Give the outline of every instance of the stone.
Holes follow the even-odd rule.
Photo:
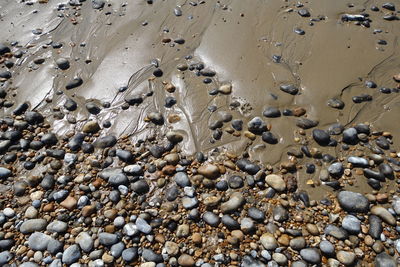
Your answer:
[[[99,241],[102,245],[107,246],[111,246],[117,243],[119,240],[118,236],[115,234],[107,233],[103,232],[101,233],[100,233],[98,237],[99,237]]]
[[[218,167],[218,166],[211,164],[207,164],[200,166],[198,169],[198,173],[209,179],[215,179],[219,177],[220,175],[220,171]]]
[[[163,262],[163,258],[162,255],[155,253],[153,250],[149,249],[143,249],[142,256],[145,261],[147,261],[152,262],[159,263]]]
[[[268,250],[275,250],[278,246],[278,244],[274,236],[268,233],[264,233],[260,238],[260,242],[265,249]]]
[[[307,248],[300,250],[300,254],[303,260],[304,260],[312,264],[317,264],[321,263],[321,256],[318,250],[319,249],[311,248]]]
[[[220,219],[217,215],[212,212],[211,212],[208,211],[203,214],[202,218],[205,222],[211,226],[215,227],[219,225],[220,221]]]
[[[5,179],[11,176],[12,172],[8,169],[3,167],[0,167],[0,179]]]
[[[385,208],[381,206],[373,206],[371,209],[371,213],[379,217],[385,222],[390,225],[395,226],[396,224],[396,220],[392,214]]]
[[[61,206],[69,210],[71,210],[75,209],[77,204],[77,200],[72,196],[68,196],[67,198],[60,203]]]
[[[68,265],[69,265],[78,261],[81,257],[81,253],[78,245],[75,244],[70,246],[63,252],[62,258],[62,262]]]
[[[122,256],[123,260],[128,263],[133,261],[137,259],[138,257],[138,249],[135,247],[131,247],[133,248],[128,248],[124,250],[123,249]]]
[[[49,242],[51,239],[51,237],[43,233],[37,232],[33,232],[35,233],[31,234],[28,240],[28,245],[32,250],[37,251],[45,251]]]
[[[89,121],[85,123],[82,128],[82,132],[87,133],[97,133],[100,129],[100,128],[99,124],[95,121]]]
[[[342,225],[343,228],[350,233],[355,234],[356,234],[360,233],[361,229],[361,221],[356,217],[352,215],[347,215],[347,216],[343,218]]]
[[[136,226],[139,231],[145,234],[150,234],[152,230],[152,228],[147,222],[147,221],[140,217],[138,217],[136,221]]]
[[[32,233],[37,231],[38,232],[42,231],[46,228],[47,224],[47,221],[43,219],[31,219],[22,223],[19,230],[23,234],[27,234]]]
[[[360,213],[364,213],[368,212],[369,208],[369,203],[368,199],[361,194],[359,193],[348,191],[340,191],[337,197],[340,205],[345,211],[350,212]]]
[[[292,239],[291,239],[289,244],[291,248],[295,250],[299,250],[303,249],[306,245],[306,241],[304,237],[296,237]]]
[[[265,178],[266,183],[275,190],[279,192],[282,192],[286,190],[286,184],[282,177],[279,175],[273,174],[269,174],[271,175],[267,175]]]
[[[343,251],[338,251],[336,255],[336,257],[343,265],[347,266],[351,265],[355,262],[356,258],[356,256],[353,252]]]
[[[68,227],[67,223],[66,223],[62,221],[55,220],[49,224],[48,225],[46,229],[50,232],[60,233],[64,233],[66,232]]]
[[[91,252],[94,246],[94,241],[90,235],[86,232],[82,232],[78,234],[78,235],[75,239],[75,241],[85,253]]]
[[[179,250],[179,245],[174,242],[170,241],[166,241],[165,246],[166,252],[171,256],[175,256],[179,253],[180,249]]]
[[[245,199],[241,193],[239,192],[235,192],[231,195],[229,200],[221,204],[221,211],[224,213],[228,213],[233,212],[237,210],[245,203]]]
[[[375,267],[394,267],[398,266],[395,260],[390,256],[384,252],[379,254],[375,257]]]
[[[323,254],[330,256],[334,255],[335,251],[335,248],[332,243],[326,240],[324,240],[320,242],[319,247]]]
[[[187,174],[183,172],[177,172],[174,176],[174,180],[177,185],[181,187],[191,186],[191,183]]]

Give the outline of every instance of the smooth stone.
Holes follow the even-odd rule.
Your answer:
[[[331,242],[324,240],[320,242],[319,247],[323,254],[330,256],[334,255],[335,251],[335,247],[334,246]]]
[[[343,219],[342,224],[343,229],[344,229],[350,233],[356,234],[360,233],[361,229],[361,221],[356,217],[352,215],[348,215]]]
[[[163,262],[163,258],[162,255],[155,253],[153,250],[149,249],[143,249],[142,256],[145,261],[147,261],[152,262],[159,263]]]
[[[360,213],[364,213],[368,212],[369,208],[369,203],[368,199],[361,194],[359,193],[348,191],[340,191],[337,197],[340,205],[345,211],[350,212]]]
[[[136,221],[136,226],[139,231],[145,234],[150,234],[152,230],[152,228],[147,222],[147,221],[140,217],[138,217]]]
[[[218,167],[218,166],[211,164],[205,164],[207,165],[203,165],[198,168],[198,173],[202,175],[207,178],[211,179],[215,179],[219,177],[220,175],[220,171]]]
[[[373,206],[371,209],[371,213],[379,217],[385,222],[393,226],[396,225],[396,218],[385,208],[381,206]]]
[[[343,142],[347,143],[348,144],[353,144],[351,145],[357,144],[358,140],[358,136],[357,135],[358,133],[356,129],[354,128],[348,128],[343,131]]]
[[[325,234],[333,237],[340,240],[345,240],[348,236],[347,232],[343,229],[331,224],[329,226],[328,224],[324,231]]]
[[[117,259],[118,258],[122,255],[122,253],[125,248],[125,244],[123,242],[119,242],[117,243],[112,246],[111,245],[110,251],[111,255],[115,258]]]
[[[260,222],[264,221],[265,217],[265,213],[261,210],[257,208],[253,207],[250,207],[247,212],[248,212],[248,216],[253,219],[259,222]]]
[[[181,187],[184,187],[191,186],[191,183],[187,174],[183,172],[177,172],[174,176],[174,180],[177,185]]]
[[[195,262],[192,256],[191,256],[187,254],[181,254],[183,255],[179,256],[178,260],[178,264],[181,266],[185,267],[189,267],[194,266]]]
[[[68,224],[62,221],[61,221],[55,220],[57,221],[54,221],[49,224],[48,225],[46,229],[47,231],[52,232],[58,233],[62,233],[66,232],[68,228]]]
[[[341,176],[344,172],[343,164],[339,162],[335,162],[330,165],[327,170],[328,170],[329,174],[333,177],[337,178]]]
[[[286,190],[286,184],[282,177],[279,175],[273,174],[269,174],[271,175],[267,175],[265,178],[266,183],[275,190],[279,192],[282,192]]]
[[[205,222],[211,226],[215,227],[219,225],[220,221],[220,217],[212,212],[210,212],[208,211],[203,214],[202,218]]]
[[[60,58],[55,61],[59,69],[60,68],[61,70],[65,70],[69,68],[70,67],[70,63],[67,59],[63,58]]]
[[[82,232],[78,234],[79,235],[75,238],[75,242],[78,243],[78,244],[83,251],[87,253],[91,251],[93,249],[94,245],[94,241],[90,235],[86,232]]]
[[[89,121],[87,122],[83,125],[82,132],[87,133],[95,133],[99,131],[100,129],[100,128],[99,124],[95,121]]]
[[[296,126],[303,129],[309,129],[317,126],[319,123],[318,121],[305,118],[300,118],[296,120]]]
[[[359,167],[369,167],[369,163],[367,159],[359,157],[351,156],[349,157],[348,157],[347,161],[352,164],[354,165],[352,166]]]
[[[304,237],[296,237],[292,239],[291,239],[289,244],[291,248],[295,250],[299,250],[303,249],[306,245],[306,241]]]
[[[131,187],[134,192],[140,195],[141,195],[145,194],[149,192],[150,188],[148,184],[145,180],[146,179],[141,179],[133,183]]]
[[[133,248],[128,248],[122,251],[122,257],[125,262],[131,262],[137,259],[138,257],[138,249],[135,247],[131,247]]]
[[[32,233],[37,231],[38,232],[42,231],[46,228],[47,224],[47,221],[43,219],[31,219],[22,223],[22,224],[19,229],[22,234],[27,234]]]
[[[319,129],[314,129],[312,132],[313,139],[320,145],[323,146],[327,146],[330,142],[330,135],[326,131]]]
[[[374,264],[375,262],[375,267],[394,267],[398,266],[395,260],[390,256],[384,252],[378,254],[375,258]]]
[[[319,264],[321,261],[321,256],[318,250],[319,249],[311,248],[307,248],[300,250],[300,254],[303,260],[304,260],[312,264]]]
[[[273,213],[273,219],[278,222],[283,222],[289,219],[289,213],[283,206],[279,205],[275,207],[274,206]]]
[[[81,257],[81,253],[78,245],[75,244],[70,246],[63,252],[62,258],[62,262],[68,265],[69,265],[78,261]]]
[[[346,266],[352,265],[355,261],[356,259],[356,255],[352,252],[342,251],[338,251],[336,255],[336,257],[340,262]]]
[[[278,246],[278,244],[274,236],[268,233],[264,233],[260,238],[260,242],[265,249],[268,250],[275,250]]]
[[[99,237],[99,241],[102,245],[107,246],[111,246],[117,243],[119,240],[118,236],[115,234],[107,233],[103,232],[101,233],[100,233],[98,237]]]
[[[0,167],[0,179],[5,179],[11,176],[12,172],[8,169],[3,167]]]
[[[368,234],[375,239],[379,240],[383,231],[382,221],[379,216],[374,215],[370,215],[368,221],[369,219],[369,229]]]
[[[267,130],[267,127],[264,121],[259,117],[255,117],[249,121],[247,125],[249,131],[255,134],[261,134]]]
[[[33,232],[35,233],[31,234],[28,240],[28,245],[32,250],[37,251],[45,251],[49,242],[51,239],[51,237],[43,233],[37,232]]]
[[[129,181],[128,177],[124,174],[122,173],[118,173],[118,174],[111,176],[108,180],[108,181],[112,186],[117,187],[120,185],[129,185]]]
[[[8,251],[2,251],[4,252],[0,252],[0,265],[2,266],[9,262],[13,257],[13,255]]]
[[[198,201],[197,198],[193,197],[194,198],[188,197],[183,197],[182,200],[182,205],[185,209],[189,210],[194,208],[198,205]]]
[[[233,212],[237,210],[245,203],[245,199],[241,193],[239,192],[235,192],[231,195],[229,200],[221,204],[221,211],[224,213],[228,213]]]

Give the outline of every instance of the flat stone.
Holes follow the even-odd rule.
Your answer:
[[[37,232],[33,232],[35,233],[31,234],[28,240],[28,245],[32,250],[37,251],[45,251],[49,242],[51,239],[51,237],[43,233]]]
[[[57,221],[54,221],[49,224],[48,225],[46,229],[47,231],[52,232],[61,233],[65,233],[67,230],[68,226],[66,222],[55,220]]]
[[[355,261],[356,259],[356,255],[352,252],[342,251],[338,251],[336,255],[336,257],[340,262],[346,266],[352,265]]]
[[[78,234],[79,235],[75,238],[75,242],[79,244],[80,248],[85,252],[87,253],[91,251],[93,249],[94,245],[94,241],[90,235],[86,232],[82,232]]]
[[[271,175],[267,175],[265,178],[266,183],[275,190],[279,192],[282,192],[286,190],[286,184],[282,177],[279,175],[273,174],[269,174]]]
[[[369,203],[368,199],[361,194],[359,193],[348,191],[340,191],[337,197],[340,205],[345,211],[349,212],[364,213],[368,212],[369,208]]]
[[[32,233],[37,231],[38,232],[42,231],[46,228],[47,224],[47,221],[43,219],[31,219],[22,223],[20,230],[21,233],[26,234]]]
[[[233,212],[237,210],[245,203],[245,199],[241,193],[239,192],[235,192],[231,195],[229,200],[221,204],[221,211],[224,213],[228,213]]]
[[[267,250],[275,250],[278,246],[278,244],[274,236],[268,233],[264,233],[260,238],[260,241],[263,247]]]
[[[303,259],[304,260],[312,264],[319,264],[321,261],[321,256],[318,250],[319,249],[311,248],[305,248],[300,251],[300,254]]]
[[[220,171],[218,167],[218,166],[211,164],[207,164],[200,166],[198,169],[198,173],[202,175],[207,178],[211,179],[215,179],[219,177],[220,175]]]
[[[396,220],[392,214],[385,208],[381,206],[373,206],[371,209],[371,213],[379,217],[385,222],[388,224],[393,225],[393,226],[396,225]]]
[[[69,265],[78,261],[81,257],[81,253],[78,245],[74,244],[74,245],[69,246],[64,252],[62,256],[62,262],[68,265]]]

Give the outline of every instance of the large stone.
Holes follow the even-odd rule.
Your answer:
[[[275,190],[279,192],[282,192],[286,190],[286,184],[282,177],[279,175],[273,174],[269,174],[271,175],[267,175],[265,179],[266,183]]]
[[[207,164],[200,166],[198,169],[198,173],[202,175],[207,178],[211,179],[215,179],[219,177],[220,175],[220,171],[218,167],[218,166],[211,164]]]
[[[24,221],[20,227],[20,232],[24,234],[27,234],[32,233],[38,231],[42,231],[46,228],[47,224],[47,221],[43,219],[31,219],[31,220]]]
[[[368,212],[369,208],[369,202],[367,198],[361,194],[359,193],[348,191],[341,191],[338,195],[338,200],[340,205],[345,211],[349,212],[364,213]]]

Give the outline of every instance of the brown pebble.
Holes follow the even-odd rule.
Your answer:
[[[61,206],[69,210],[71,210],[75,209],[77,202],[77,201],[74,197],[70,196],[68,196],[65,200],[60,203]]]

